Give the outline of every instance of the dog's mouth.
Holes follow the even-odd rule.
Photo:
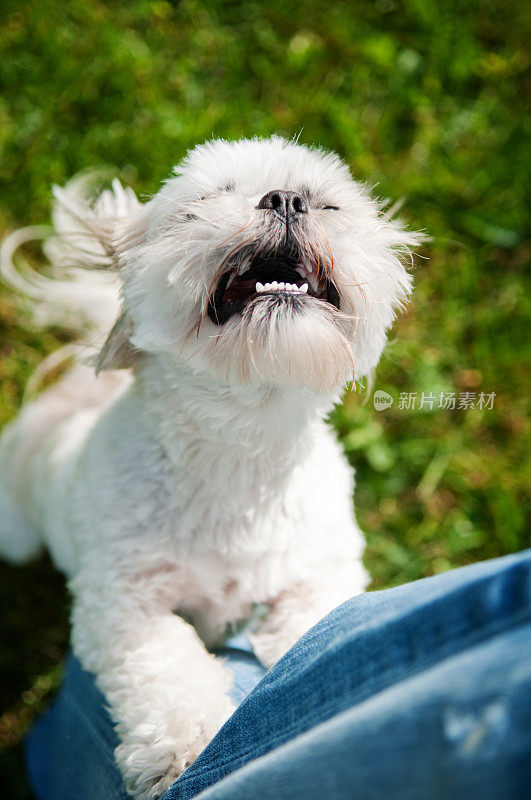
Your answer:
[[[338,309],[340,304],[339,294],[335,285],[323,273],[318,264],[310,260],[289,254],[275,253],[276,254],[256,256],[242,265],[224,273],[218,283],[208,302],[208,316],[216,325],[222,325],[234,315],[241,314],[250,302],[264,298],[272,299],[295,306],[302,306],[309,297],[326,302]]]

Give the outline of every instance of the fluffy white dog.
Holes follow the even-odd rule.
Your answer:
[[[56,191],[55,238],[47,244],[55,262],[74,269],[75,280],[59,282],[34,276],[29,292],[41,299],[63,299],[103,324],[110,310],[118,318],[100,352],[95,371],[80,363],[24,410],[4,432],[0,445],[0,550],[14,561],[32,556],[44,541],[58,567],[67,574],[73,598],[73,649],[107,697],[120,740],[116,756],[128,789],[136,798],[157,798],[200,753],[234,709],[228,694],[232,675],[206,649],[222,639],[229,625],[252,617],[255,604],[268,604],[269,614],[256,625],[252,640],[258,657],[269,667],[308,629],[335,606],[364,589],[368,580],[361,562],[363,541],[352,514],[352,475],[324,419],[346,381],[366,376],[378,361],[395,311],[409,295],[411,280],[402,262],[417,238],[385,215],[337,156],[275,137],[266,140],[212,141],[193,150],[158,193],[144,205],[116,182],[94,202],[85,199],[78,183]],[[23,236],[4,245],[4,269],[14,282],[11,251]],[[26,290],[31,278],[17,279]]]

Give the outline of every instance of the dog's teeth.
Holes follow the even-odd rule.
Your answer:
[[[237,272],[239,277],[240,276],[243,275],[249,269],[249,265],[245,263],[239,267]]]
[[[308,293],[308,282],[299,287],[296,283],[291,284],[286,282],[280,282],[274,281],[272,282],[263,284],[260,282],[256,282],[255,286],[255,290],[257,293],[271,291],[289,291],[295,293]]]
[[[256,292],[278,291],[303,292],[303,293],[308,291],[308,283],[302,285],[304,286],[298,287],[296,283],[291,284],[286,282],[280,282],[275,281],[263,284],[260,282],[256,282],[255,287]]]

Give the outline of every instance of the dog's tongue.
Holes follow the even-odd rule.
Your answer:
[[[255,291],[256,278],[247,278],[247,272],[245,275],[245,280],[237,279],[226,289],[223,295],[223,302],[231,301],[236,302],[245,298]]]

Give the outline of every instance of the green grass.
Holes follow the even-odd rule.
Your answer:
[[[143,197],[152,193],[190,146],[206,138],[279,133],[336,150],[349,162],[356,177],[376,187],[377,196],[405,199],[403,216],[413,228],[426,230],[431,238],[416,261],[416,292],[408,313],[398,322],[375,379],[375,388],[386,390],[396,398],[391,410],[377,411],[358,394],[349,393],[332,417],[357,472],[357,513],[368,540],[366,562],[378,588],[529,546],[525,504],[529,485],[527,408],[529,385],[525,362],[530,320],[529,293],[524,271],[529,250],[525,237],[526,156],[524,1],[480,0],[359,0],[327,4],[311,1],[257,3],[133,0],[128,3],[71,0],[52,15],[47,0],[6,0],[0,13],[0,231],[49,218],[51,184],[64,182],[81,168],[112,164]],[[20,773],[19,738],[58,684],[58,665],[67,643],[67,600],[62,581],[46,561],[23,569],[0,567],[2,626],[0,743],[7,797],[29,797]],[[36,332],[19,301],[2,288],[0,296],[0,425],[16,414],[25,382],[44,355],[72,336],[64,331]],[[496,392],[494,409],[410,411],[398,407],[400,392]]]

